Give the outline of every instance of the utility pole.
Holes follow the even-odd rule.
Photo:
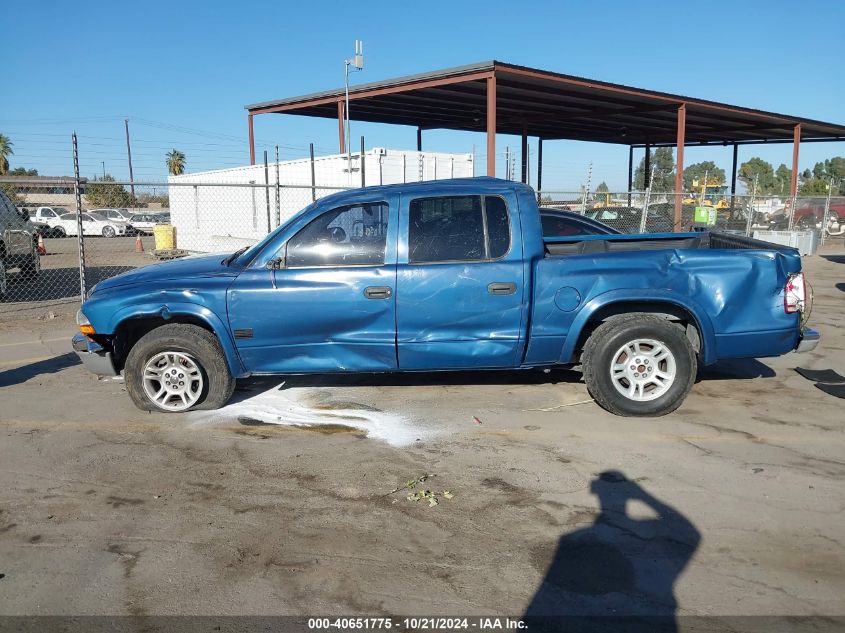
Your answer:
[[[104,161],[100,161],[102,162],[103,178],[105,179],[106,172],[105,169],[105,163]]]
[[[351,174],[352,170],[351,163],[351,137],[349,107],[349,74],[351,65],[357,71],[362,71],[364,66],[363,49],[363,42],[356,39],[355,48],[355,54],[353,58],[344,60],[345,70],[345,106],[346,128],[347,171],[349,176],[350,185],[351,183]]]
[[[125,118],[125,128],[126,140],[128,159],[130,182],[131,193],[132,199],[132,204],[135,205],[134,177],[133,172],[131,150],[130,140],[128,124],[128,118]]]

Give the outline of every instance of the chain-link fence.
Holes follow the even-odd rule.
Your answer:
[[[588,194],[581,192],[545,190],[537,193],[541,207],[574,212],[599,221],[623,233],[642,233],[671,232],[675,230],[675,204],[680,201],[680,230],[706,228],[751,236],[757,231],[816,231],[821,241],[845,235],[845,197],[813,197],[781,198],[772,196],[726,195],[714,200],[692,193],[682,194],[642,192],[600,193]]]
[[[277,183],[195,183],[187,182],[131,183],[80,181],[79,190],[83,213],[77,214],[76,187],[72,180],[62,184],[0,180],[0,231],[0,318],[37,307],[46,308],[67,303],[75,303],[99,281],[136,267],[197,253],[233,251],[255,243],[312,201],[345,188],[337,186],[308,186]]]
[[[0,178],[3,203],[0,207],[0,319],[27,310],[77,303],[96,282],[136,267],[196,253],[230,252],[255,243],[312,201],[351,186],[383,184],[465,176],[472,173],[472,157],[456,164],[454,155],[420,154],[412,156],[372,150],[343,157],[342,168],[327,159],[306,159],[172,177],[160,182],[122,182],[75,178]],[[572,211],[601,222],[623,233],[668,232],[674,231],[676,199],[681,201],[681,229],[708,228],[752,236],[759,231],[812,230],[827,238],[845,235],[845,198],[815,197],[791,199],[748,195],[726,196],[714,201],[697,195],[642,192],[600,193],[542,191],[537,194],[542,207]]]

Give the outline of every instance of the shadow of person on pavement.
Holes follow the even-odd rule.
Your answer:
[[[673,633],[677,631],[674,585],[696,551],[701,538],[693,523],[675,509],[651,495],[638,484],[617,471],[604,471],[591,482],[591,491],[598,497],[600,512],[591,526],[563,535],[542,582],[523,615],[532,631],[619,631],[643,633]],[[650,518],[631,518],[629,502],[638,502],[649,509]]]

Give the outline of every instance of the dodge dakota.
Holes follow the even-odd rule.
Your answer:
[[[330,195],[311,204],[252,247],[227,255],[197,256],[136,269],[97,283],[78,314],[79,332],[72,343],[87,368],[99,374],[124,373],[128,394],[141,409],[169,411],[220,408],[230,398],[237,378],[263,374],[521,369],[580,366],[589,392],[599,405],[620,416],[657,416],[676,410],[692,388],[698,367],[728,358],[773,356],[815,348],[820,335],[802,323],[807,295],[799,254],[793,249],[720,233],[544,236],[535,194],[527,185],[485,177],[363,188]]]

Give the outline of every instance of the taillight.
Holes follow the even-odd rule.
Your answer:
[[[804,273],[796,273],[791,275],[788,279],[784,289],[784,311],[788,314],[804,311],[806,298],[806,287]]]

